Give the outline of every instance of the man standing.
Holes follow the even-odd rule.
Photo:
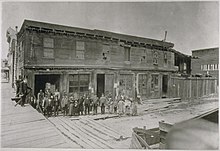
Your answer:
[[[59,99],[58,95],[54,94],[54,115],[55,117],[58,116],[59,106],[59,101],[58,97]]]
[[[19,79],[16,80],[16,97],[20,96],[19,95],[20,89],[20,85],[22,81],[22,79],[21,75],[19,75]]]
[[[28,87],[27,83],[27,79],[25,77],[24,79],[21,83],[20,81],[20,89],[19,87],[21,96],[21,102],[20,103],[22,104],[20,104],[23,108],[25,103],[26,99],[26,95],[27,96],[29,92],[27,91],[30,90],[30,91],[33,90],[29,87]]]
[[[93,114],[96,115],[97,115],[97,109],[99,101],[97,95],[94,95],[93,100]]]
[[[91,97],[87,96],[84,103],[85,107],[85,115],[87,115],[87,112],[89,116],[90,112],[90,98]]]
[[[79,105],[79,115],[83,115],[84,107],[83,105],[84,103],[85,96],[82,95],[79,100],[78,107]]]
[[[103,93],[100,99],[101,110],[101,114],[105,114],[105,106],[107,102],[107,99],[104,95]]]
[[[41,113],[42,111],[42,106],[44,98],[44,93],[41,89],[37,95],[37,99],[38,109]]]
[[[63,112],[63,116],[67,115],[68,113],[68,97],[65,91],[64,90],[64,94],[61,101],[61,105]]]

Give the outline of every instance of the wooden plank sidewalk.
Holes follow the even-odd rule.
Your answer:
[[[74,118],[64,117],[58,116],[60,117],[50,117],[49,119],[54,125],[57,129],[67,137],[74,141],[80,146],[83,148],[88,149],[111,149],[118,148],[116,147],[118,146],[113,144],[118,144],[122,141],[123,141],[130,137],[125,135],[126,134],[121,134],[102,124],[89,117],[79,117],[76,121]]]
[[[1,87],[2,96],[1,97],[1,147],[4,148],[82,148],[72,141],[69,140],[60,133],[43,115],[39,113],[29,105],[25,105],[25,107],[22,107],[19,105],[15,107],[15,102],[10,99],[14,94],[8,83],[3,83]]]

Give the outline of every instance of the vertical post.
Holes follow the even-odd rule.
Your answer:
[[[190,86],[189,91],[189,98],[191,99],[192,94],[191,96],[192,88],[192,79],[189,79],[189,88]]]
[[[198,78],[196,78],[196,98],[198,98]]]
[[[214,93],[217,93],[217,81],[218,80],[214,79]]]

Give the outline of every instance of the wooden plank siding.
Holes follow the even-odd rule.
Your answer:
[[[215,78],[206,77],[202,78],[198,77],[185,78],[177,77],[171,77],[172,84],[171,91],[174,92],[172,96],[173,97],[179,97],[182,99],[194,99],[207,95],[215,93],[217,93],[217,79]]]

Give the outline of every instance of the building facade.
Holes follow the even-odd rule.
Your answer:
[[[219,66],[219,48],[210,48],[206,49],[192,50],[192,58],[193,56],[192,63],[192,75],[210,76],[217,78],[218,78]]]
[[[136,96],[138,94],[145,98],[159,98],[163,96],[169,97],[171,95],[169,89],[171,88],[170,77],[178,70],[174,65],[174,53],[170,49],[174,47],[173,43],[127,35],[98,30],[92,30],[72,27],[53,24],[27,20],[25,20],[18,34],[18,50],[19,60],[18,62],[19,74],[28,77],[28,83],[33,89],[35,94],[37,94],[41,88],[43,91],[48,83],[52,90],[57,89],[61,92],[64,91],[71,93],[76,92],[80,94],[92,92],[99,96],[103,93],[107,94],[110,93],[116,96],[120,94],[132,97]]]
[[[17,31],[13,29],[10,27],[7,29],[6,36],[9,47],[7,56],[9,72],[9,81],[12,85],[13,88],[15,85],[15,81],[17,77],[17,34],[16,36],[17,32]]]

